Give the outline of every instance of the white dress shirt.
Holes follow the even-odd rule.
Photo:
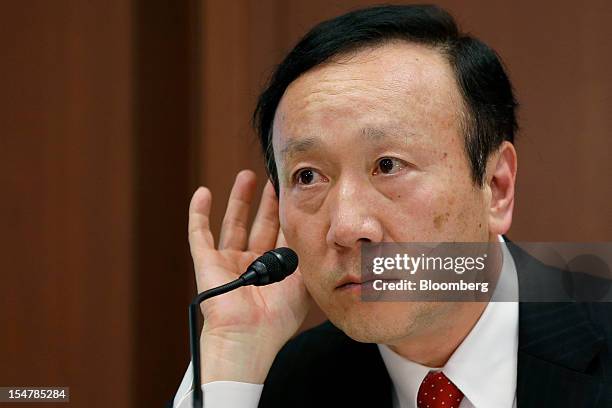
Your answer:
[[[499,281],[492,299],[471,331],[442,368],[433,368],[424,366],[406,359],[395,353],[386,345],[378,345],[380,352],[393,384],[393,408],[416,408],[419,387],[426,375],[431,371],[442,371],[465,395],[458,408],[507,408],[516,407],[515,395],[516,391],[518,341],[518,302],[495,302],[494,299],[516,300],[518,296],[518,284],[515,264],[506,246],[502,244],[503,262]]]
[[[418,388],[429,371],[442,371],[465,395],[458,408],[516,408],[516,392],[518,336],[518,286],[516,266],[506,246],[502,243],[503,263],[499,281],[492,299],[471,331],[442,368],[427,367],[406,359],[392,351],[388,346],[379,344],[378,347],[392,382],[392,399],[394,408],[416,408]],[[225,381],[217,381],[203,385],[204,406],[208,408],[256,408],[264,385]],[[192,404],[191,394],[192,368],[190,364],[174,399],[174,408],[190,408]],[[514,300],[496,303],[495,299]],[[500,235],[499,241],[504,242]]]

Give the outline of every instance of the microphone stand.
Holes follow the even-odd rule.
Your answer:
[[[242,275],[240,278],[223,285],[205,291],[197,295],[193,300],[189,306],[189,319],[190,347],[192,359],[193,377],[192,387],[193,389],[193,408],[202,408],[203,404],[203,395],[201,385],[201,373],[200,352],[198,332],[198,324],[199,306],[205,300],[225,293],[235,289],[249,284]]]
[[[198,326],[199,305],[205,300],[228,292],[243,286],[253,285],[260,286],[271,284],[282,280],[297,269],[298,261],[297,254],[289,248],[278,248],[265,253],[254,261],[240,277],[228,283],[205,291],[197,295],[189,306],[189,321],[190,345],[193,373],[193,408],[203,408],[203,395],[201,385],[201,364],[198,331]]]

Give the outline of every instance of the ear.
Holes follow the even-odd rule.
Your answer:
[[[511,225],[514,202],[515,184],[517,169],[517,157],[515,148],[510,142],[504,141],[495,153],[490,156],[487,166],[486,186],[490,191],[489,216],[489,231],[491,235],[500,235],[506,233],[509,229]]]

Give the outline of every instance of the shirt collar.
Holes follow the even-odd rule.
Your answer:
[[[518,302],[499,302],[491,301],[469,334],[455,351],[443,368],[432,368],[408,360],[397,354],[385,345],[378,345],[382,357],[388,371],[401,406],[416,407],[416,397],[421,383],[429,371],[442,371],[463,393],[465,397],[476,407],[488,407],[492,406],[511,407],[515,398],[516,386],[518,340]],[[501,276],[493,298],[506,299],[518,299],[518,287],[516,266],[505,244],[502,244],[503,260]],[[503,291],[504,295],[496,296],[498,290]],[[503,237],[499,236],[499,242],[504,243]]]

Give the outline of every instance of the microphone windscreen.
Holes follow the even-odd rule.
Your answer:
[[[286,277],[293,273],[297,269],[298,263],[298,256],[294,251],[288,248],[278,248],[265,253],[258,258],[250,265],[245,273],[241,275],[241,279],[244,279],[243,284],[248,285],[253,284],[259,286],[266,285],[281,281]]]
[[[270,283],[281,281],[296,270],[298,265],[298,256],[291,248],[281,247],[267,252],[260,258],[261,262],[265,264],[270,279]]]
[[[281,262],[285,271],[285,277],[291,274],[297,269],[299,260],[297,253],[291,249],[286,247],[280,247],[282,248],[277,248],[272,251],[274,253],[278,256],[280,256]]]
[[[264,272],[265,274],[261,276],[259,280],[260,284],[267,284],[277,282],[283,279],[284,277],[282,269],[283,268],[282,261],[270,251],[268,251],[258,258],[255,262],[259,262],[265,266]],[[264,276],[268,275],[266,280],[262,280]]]

